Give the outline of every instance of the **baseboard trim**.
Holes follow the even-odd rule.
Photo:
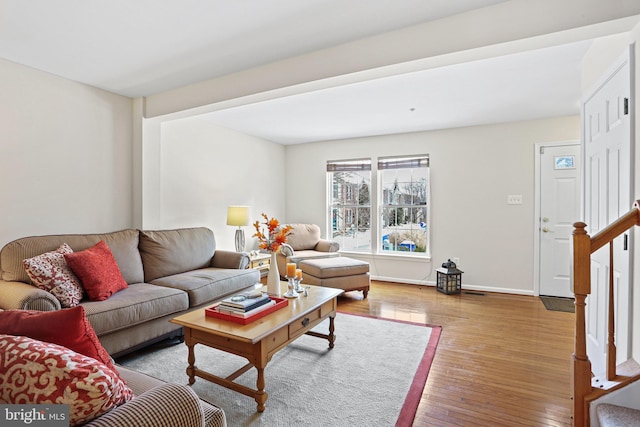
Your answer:
[[[497,293],[501,293],[534,296],[533,290],[525,290],[482,285],[483,286],[475,285],[469,285],[462,283],[462,290],[477,291]],[[408,284],[415,285],[436,287],[436,282],[432,281],[402,279],[379,276],[371,276],[371,280]]]

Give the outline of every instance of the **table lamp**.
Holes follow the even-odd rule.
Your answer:
[[[241,227],[249,224],[249,206],[229,206],[227,216],[227,225],[238,226],[235,235],[235,247],[237,252],[243,252],[245,245],[245,239],[244,232]]]

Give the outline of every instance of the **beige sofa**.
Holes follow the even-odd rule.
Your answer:
[[[161,339],[182,335],[182,328],[168,321],[180,313],[207,305],[226,296],[254,286],[260,279],[259,271],[247,268],[250,259],[246,254],[216,249],[214,234],[207,227],[157,231],[145,231],[129,229],[103,234],[75,234],[26,237],[7,243],[0,252],[0,309],[57,310],[61,308],[59,301],[50,293],[32,286],[22,264],[23,260],[54,250],[65,242],[76,252],[89,248],[102,240],[108,245],[128,286],[104,301],[82,301],[88,318],[103,345],[112,356],[117,357]]]
[[[282,246],[277,255],[278,270],[283,277],[286,272],[286,263],[295,263],[298,265],[300,261],[320,258],[339,257],[339,243],[329,240],[321,238],[321,230],[319,226],[315,224],[290,224],[292,229],[287,238],[287,244]]]

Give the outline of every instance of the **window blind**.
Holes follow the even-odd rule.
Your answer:
[[[410,156],[394,157],[384,157],[378,159],[378,170],[391,169],[416,168],[429,167],[429,154],[425,155]]]
[[[336,172],[359,171],[371,171],[371,159],[353,159],[355,160],[333,161],[327,161],[327,172]]]

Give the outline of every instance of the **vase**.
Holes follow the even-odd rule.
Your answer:
[[[271,257],[268,275],[267,278],[267,291],[269,295],[276,296],[280,297],[280,277],[277,263],[276,252],[271,252]]]

